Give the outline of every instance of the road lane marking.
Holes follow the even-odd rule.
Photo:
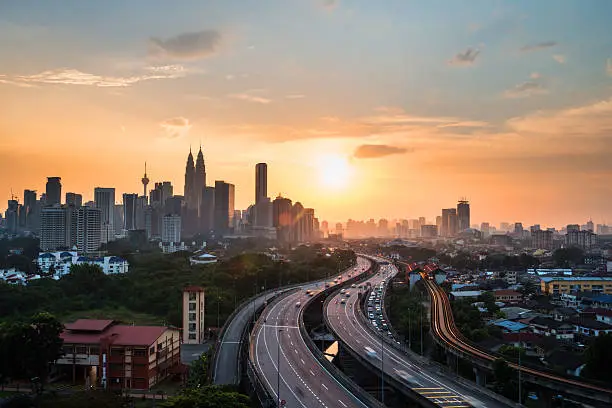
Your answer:
[[[322,387],[326,389],[327,391],[328,389],[328,388],[325,384],[321,383]]]
[[[300,361],[303,362],[301,363],[305,365],[305,363],[303,359],[300,359]]]
[[[296,329],[300,328],[298,326],[280,325],[265,325],[264,323],[263,327],[272,328],[292,328]]]
[[[337,400],[345,407],[347,407],[347,405],[340,400]]]
[[[308,371],[310,372],[312,376],[315,376],[315,373],[311,370]]]

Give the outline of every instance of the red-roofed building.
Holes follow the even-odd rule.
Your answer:
[[[522,301],[522,294],[516,291],[507,289],[502,289],[500,290],[496,290],[493,292],[495,297],[495,302],[513,303],[517,303]]]
[[[80,319],[67,325],[61,335],[64,342],[64,355],[55,362],[60,371],[69,372],[75,383],[82,378],[86,384],[104,387],[106,381],[107,387],[116,388],[146,390],[168,376],[173,368],[180,363],[180,335],[179,330],[162,326],[140,326],[120,325],[111,320]]]

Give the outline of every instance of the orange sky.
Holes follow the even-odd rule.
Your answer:
[[[34,12],[15,4],[0,21],[0,190],[8,200],[12,189],[21,200],[25,188],[43,191],[47,176],[62,176],[63,192],[74,191],[91,200],[94,187],[116,187],[118,200],[122,192],[140,192],[144,160],[152,183],[169,179],[178,194],[182,193],[185,160],[190,147],[203,146],[209,186],[219,179],[236,184],[237,209],[245,209],[254,199],[254,167],[257,162],[268,162],[269,195],[280,193],[315,209],[320,220],[417,218],[422,215],[433,221],[441,208],[453,206],[461,196],[471,200],[473,222],[519,221],[557,227],[589,220],[612,223],[612,60],[612,48],[584,46],[602,40],[609,24],[563,11],[555,23],[530,3],[501,2],[503,7],[474,11],[474,21],[457,21],[450,10],[433,20],[425,6],[411,6],[412,24],[399,24],[391,10],[364,2],[361,8],[340,2],[287,2],[276,13],[292,17],[282,24],[272,18],[265,1],[250,14],[237,14],[229,2],[207,7],[195,1],[183,10],[142,10],[133,5],[96,14],[94,5],[77,11],[79,20],[60,11],[44,14],[45,2]],[[559,42],[566,18],[591,29]],[[265,24],[254,24],[258,17],[271,20]],[[427,43],[417,39],[435,32]],[[137,15],[141,25],[130,24]]]

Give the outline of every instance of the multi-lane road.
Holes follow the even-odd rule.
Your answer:
[[[265,386],[277,401],[285,401],[285,406],[309,408],[317,407],[340,408],[364,408],[364,404],[346,389],[324,368],[310,351],[300,333],[299,326],[300,313],[310,299],[306,291],[318,292],[326,288],[323,282],[302,286],[299,291],[292,293],[269,305],[264,311],[251,335],[250,358]],[[370,261],[359,256],[356,267],[342,273],[342,280],[346,280],[349,274],[364,273],[370,266]]]
[[[478,387],[466,385],[439,373],[437,369],[411,357],[382,341],[383,332],[377,330],[358,315],[358,299],[356,289],[351,289],[355,292],[347,298],[344,294],[338,293],[328,302],[326,313],[330,328],[339,339],[354,351],[361,355],[377,369],[382,369],[386,375],[392,376],[423,397],[441,407],[449,408],[470,407],[506,407],[510,406],[492,398],[480,391]],[[396,267],[392,265],[381,265],[379,272],[366,281],[374,287],[379,286],[383,280],[387,281],[398,272]]]

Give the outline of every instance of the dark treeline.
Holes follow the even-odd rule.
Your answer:
[[[263,290],[314,279],[323,278],[351,265],[355,258],[354,252],[338,251],[329,256],[322,254],[319,247],[300,247],[291,252],[290,262],[276,262],[262,254],[244,254],[216,264],[190,266],[188,253],[165,255],[153,253],[130,256],[130,272],[120,275],[105,275],[98,267],[86,265],[73,266],[71,273],[57,281],[47,278],[30,282],[27,286],[11,285],[0,282],[0,322],[28,317],[37,312],[47,311],[61,318],[80,311],[121,309],[155,316],[162,323],[181,326],[181,292],[186,285],[198,285],[206,288],[206,325],[216,326],[218,315],[220,325],[232,311],[235,304]]]

